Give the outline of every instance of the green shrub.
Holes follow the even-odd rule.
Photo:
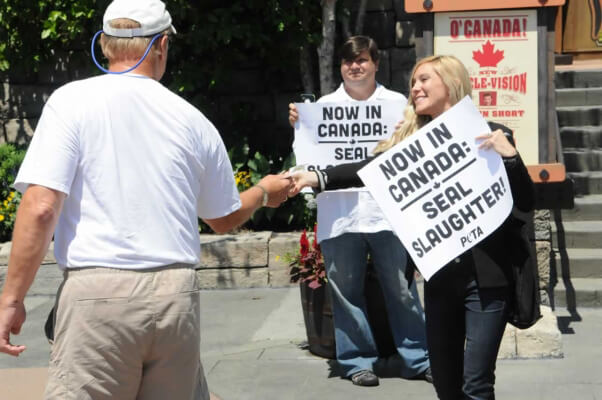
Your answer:
[[[16,210],[22,196],[11,187],[14,182],[16,175],[25,155],[25,151],[18,149],[13,145],[5,144],[0,146],[0,242],[10,240],[16,215]]]

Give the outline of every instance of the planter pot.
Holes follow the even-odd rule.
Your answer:
[[[336,359],[336,350],[331,295],[327,284],[315,289],[310,289],[307,283],[300,283],[300,289],[302,306],[309,350],[313,354],[326,358]],[[368,318],[380,357],[385,358],[397,352],[392,335],[385,307],[384,299],[380,285],[373,269],[369,267],[366,275],[365,292]]]
[[[301,302],[306,330],[308,344],[310,352],[321,357],[335,359],[336,355],[334,332],[334,326],[332,312],[330,290],[324,285],[316,289],[309,288],[308,283],[300,283]]]

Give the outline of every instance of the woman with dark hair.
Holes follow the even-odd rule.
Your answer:
[[[506,241],[515,220],[510,215],[499,228],[481,242],[446,265],[430,278],[424,287],[427,339],[433,382],[439,398],[445,400],[474,399],[494,399],[495,367],[497,355],[507,320],[511,277],[511,268]],[[446,111],[472,91],[469,75],[463,64],[455,57],[442,55],[425,58],[417,63],[411,75],[409,101],[404,113],[404,122],[391,138],[380,143],[375,150],[375,154],[382,153],[414,133],[426,124]],[[534,205],[534,188],[525,166],[513,144],[511,132],[506,126],[489,122],[492,132],[475,137],[481,142],[478,148],[491,149],[501,155],[508,175],[515,207],[522,211],[531,211]],[[353,164],[346,164],[323,170],[293,173],[296,186],[291,194],[295,194],[303,187],[310,186],[321,190],[363,185],[356,172],[372,160],[366,160]]]

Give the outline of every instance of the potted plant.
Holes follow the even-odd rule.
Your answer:
[[[299,242],[299,252],[294,255],[287,255],[290,263],[290,282],[299,282],[300,288],[301,300],[309,350],[312,353],[322,357],[334,359],[336,355],[334,335],[334,329],[330,293],[326,285],[327,281],[325,266],[320,247],[316,238],[316,225],[314,225],[312,243],[308,238],[307,231],[303,230]]]

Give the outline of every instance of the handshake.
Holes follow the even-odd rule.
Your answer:
[[[275,208],[278,207],[288,199],[294,197],[305,187],[316,187],[319,185],[318,174],[312,171],[307,171],[300,167],[293,167],[288,171],[275,175],[268,175],[261,179],[257,185],[264,193],[264,206]]]

